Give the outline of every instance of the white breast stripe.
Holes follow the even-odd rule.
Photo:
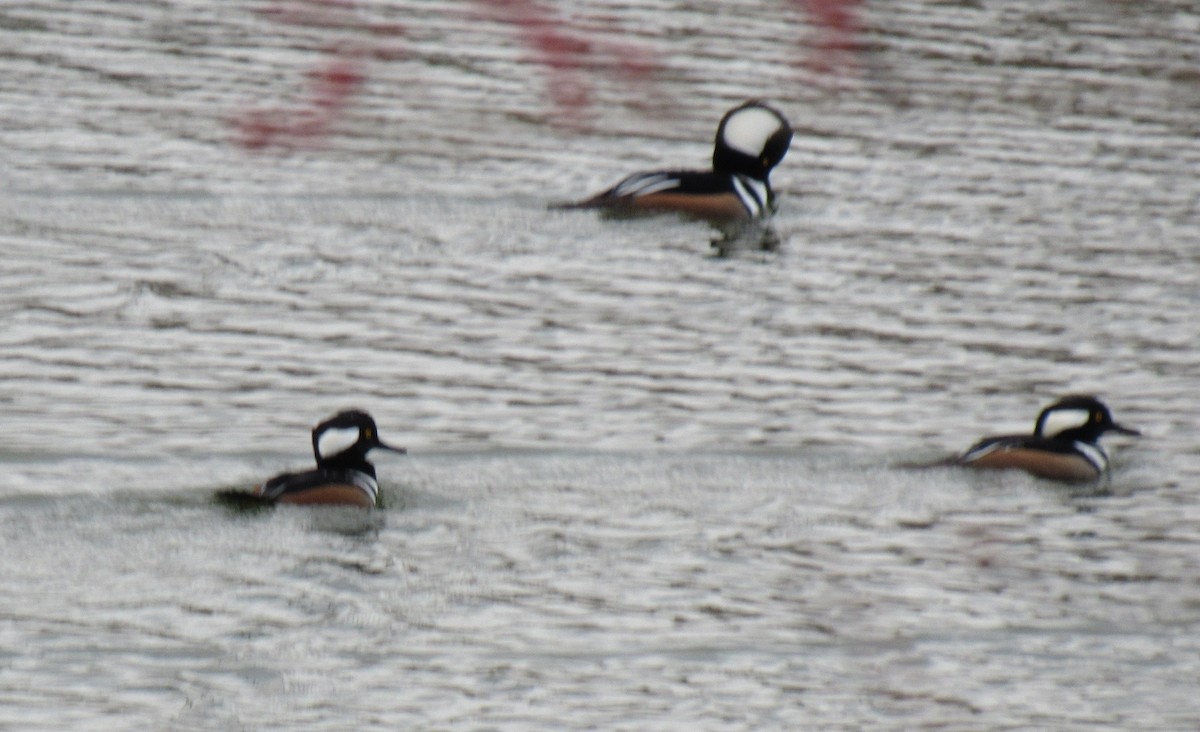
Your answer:
[[[356,426],[351,428],[330,428],[321,433],[318,438],[317,445],[319,454],[324,458],[331,457],[348,448],[357,442],[359,437],[359,430]]]
[[[1073,446],[1094,466],[1102,473],[1106,472],[1108,468],[1108,457],[1105,451],[1097,445],[1076,441]]]
[[[373,504],[377,501],[378,488],[377,481],[367,474],[356,471],[350,471],[350,476],[354,485],[361,488],[370,495]]]
[[[647,195],[679,187],[679,180],[664,174],[649,174],[634,176],[618,184],[614,190],[614,195],[619,197]]]
[[[752,217],[760,215],[765,209],[767,194],[767,187],[763,182],[741,175],[734,175],[731,180],[735,191],[745,208]]]

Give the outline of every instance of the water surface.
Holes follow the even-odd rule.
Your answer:
[[[568,109],[512,27],[469,6],[371,5],[337,27],[283,21],[271,3],[95,3],[35,3],[1,12],[3,194],[0,198],[0,430],[0,726],[16,729],[638,729],[1191,728],[1197,726],[1198,510],[1197,224],[1200,88],[1194,69],[1200,16],[1187,7],[1067,2],[869,7],[859,70],[836,79],[813,74],[810,49],[820,36],[787,2],[575,4],[567,19],[596,43],[599,66],[578,72],[591,104]],[[586,195],[648,165],[703,166],[719,115],[749,96],[771,99],[798,128],[792,151],[773,177],[783,205],[769,227],[775,250],[713,248],[721,232],[683,220],[610,221],[545,205]],[[1028,430],[1042,405],[1067,392],[1096,392],[1145,439],[1114,438],[1111,481],[1075,492],[1023,477],[910,467],[955,453],[985,432]],[[289,510],[240,515],[211,503],[211,494],[305,464],[311,424],[351,404],[371,410],[385,439],[411,451],[378,460],[386,507],[373,513]],[[236,123],[257,110],[301,119],[322,70],[351,57],[365,78],[323,133],[247,151]],[[603,64],[611,43],[647,51],[660,66],[651,80],[630,81]]]

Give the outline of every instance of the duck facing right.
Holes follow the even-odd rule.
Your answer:
[[[1093,481],[1107,475],[1109,468],[1109,455],[1099,444],[1100,437],[1109,432],[1138,436],[1140,431],[1115,422],[1108,407],[1095,397],[1086,395],[1071,395],[1062,398],[1042,410],[1037,418],[1032,435],[1001,435],[985,437],[964,452],[956,461],[961,466],[980,469],[1012,469],[1021,470],[1038,477],[1065,482],[1078,483]]]

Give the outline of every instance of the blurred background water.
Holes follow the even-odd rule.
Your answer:
[[[1200,10],[1183,2],[872,3],[861,8],[856,54],[839,50],[832,30],[783,0],[618,3],[588,0],[539,9],[522,3],[144,2],[32,2],[0,9],[0,253],[0,547],[0,729],[634,729],[1195,728],[1200,722],[1200,572],[1197,325]],[[640,168],[706,165],[720,114],[748,97],[770,99],[797,127],[792,151],[773,177],[782,206],[769,228],[776,250],[713,247],[721,232],[676,218],[616,222],[545,206],[591,193]],[[1070,491],[1020,476],[909,467],[954,453],[984,433],[1029,430],[1039,408],[1063,392],[1097,392],[1143,440],[1113,439],[1114,475],[1096,490]],[[288,510],[240,516],[211,503],[212,493],[306,464],[310,425],[352,404],[372,411],[385,438],[411,453],[378,460],[386,507],[373,513]],[[556,35],[527,14],[549,13]]]

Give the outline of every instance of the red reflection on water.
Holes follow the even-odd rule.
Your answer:
[[[353,0],[293,0],[289,2],[274,2],[260,10],[261,15],[278,23],[318,28],[328,32],[380,39],[372,43],[335,43],[325,50],[327,57],[308,72],[305,97],[298,106],[291,108],[261,108],[248,110],[232,118],[239,145],[247,149],[256,150],[271,146],[294,147],[313,144],[328,134],[332,126],[343,114],[367,79],[366,61],[371,58],[390,60],[404,56],[404,51],[389,41],[406,33],[404,26],[396,23],[372,23],[363,21],[357,13],[357,3]]]
[[[546,68],[548,95],[558,111],[572,121],[577,121],[581,111],[591,103],[591,89],[584,72],[610,73],[629,83],[647,82],[662,66],[653,53],[636,45],[590,39],[583,30],[568,29],[558,16],[534,0],[475,0],[486,8],[492,18],[514,25],[519,39],[535,53],[535,61]]]
[[[324,136],[365,81],[364,65],[360,59],[348,57],[330,59],[308,73],[307,100],[297,108],[266,108],[249,110],[233,119],[240,145],[248,149],[259,149],[272,145],[297,146]]]
[[[843,71],[853,72],[857,70],[857,55],[860,48],[861,29],[858,16],[862,0],[792,0],[793,4],[807,15],[820,32],[815,54],[811,57],[810,64],[818,73],[833,74]]]
[[[258,12],[275,23],[317,28],[332,35],[354,37],[353,42],[337,41],[324,50],[326,57],[308,72],[304,98],[294,107],[249,109],[231,118],[238,144],[251,151],[274,146],[288,148],[314,144],[329,134],[334,123],[343,116],[368,79],[368,60],[395,60],[407,55],[401,41],[407,29],[400,23],[376,23],[363,20],[357,0],[275,0]],[[521,43],[533,52],[533,60],[544,68],[547,93],[560,117],[578,124],[583,110],[592,104],[591,74],[609,74],[633,86],[645,86],[662,68],[655,53],[634,44],[595,39],[586,30],[567,28],[558,15],[535,0],[474,0],[492,20],[512,24]],[[825,74],[853,67],[860,29],[856,13],[862,0],[791,0],[822,32],[812,66]]]

